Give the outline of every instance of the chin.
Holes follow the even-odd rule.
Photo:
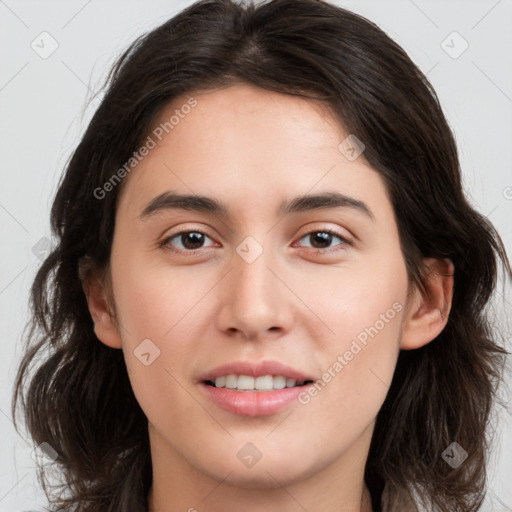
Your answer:
[[[310,477],[317,471],[321,469],[321,464],[307,464],[303,458],[296,460],[285,456],[285,460],[273,460],[268,457],[266,461],[263,457],[251,467],[247,467],[242,463],[237,460],[230,464],[215,465],[202,468],[203,472],[215,479],[221,481],[225,479],[226,483],[233,486],[250,489],[267,488],[277,488],[292,485],[300,482]]]

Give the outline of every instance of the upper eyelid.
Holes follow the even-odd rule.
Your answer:
[[[313,227],[308,229],[302,233],[299,237],[300,238],[312,233],[317,232],[331,232],[336,235],[346,239],[353,235],[345,228],[339,228],[323,227],[317,228]],[[205,234],[211,238],[215,238],[208,233],[209,229],[199,228],[189,228],[185,227],[174,233],[166,236],[162,235],[158,238],[165,238],[174,237],[180,234],[194,232],[199,232]],[[339,232],[339,229],[342,229],[350,234],[348,236],[344,234]]]

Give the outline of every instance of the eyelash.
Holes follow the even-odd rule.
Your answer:
[[[335,230],[329,229],[317,229],[306,233],[299,238],[299,240],[316,233],[327,233],[339,238],[341,241],[339,250],[330,248],[324,249],[307,248],[310,252],[314,252],[316,254],[325,254],[340,250],[345,250],[345,246],[349,246],[352,245],[350,241]],[[169,249],[168,246],[170,241],[184,234],[198,233],[211,239],[208,234],[200,230],[185,230],[174,234],[164,239],[158,243],[158,247],[173,252],[189,255],[193,255],[207,248],[192,249],[188,250],[174,249]]]

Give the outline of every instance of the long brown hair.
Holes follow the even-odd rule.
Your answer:
[[[79,262],[88,261],[91,269],[108,270],[117,200],[124,182],[99,199],[96,193],[139,148],[160,110],[172,99],[183,94],[246,82],[273,91],[322,101],[345,128],[365,143],[365,158],[384,179],[393,204],[410,281],[423,290],[423,257],[450,258],[455,267],[453,304],[446,327],[436,339],[419,350],[401,351],[389,393],[378,415],[364,475],[377,511],[415,510],[423,502],[430,510],[472,512],[479,509],[484,496],[486,476],[487,425],[506,353],[498,342],[499,332],[485,310],[496,288],[499,261],[510,279],[512,272],[502,241],[492,224],[470,206],[463,192],[456,143],[431,84],[403,50],[372,22],[340,7],[318,0],[278,0],[242,5],[232,0],[204,0],[196,2],[162,25],[137,39],[118,59],[107,78],[105,96],[67,165],[51,208],[51,225],[58,244],[41,265],[31,288],[32,319],[14,388],[13,416],[19,406],[35,444],[48,443],[58,455],[52,475],[40,467],[40,481],[55,511],[147,511],[147,495],[153,479],[146,418],[132,392],[122,353],[106,346],[96,338],[79,275]],[[443,460],[442,453],[454,440],[468,452],[468,459],[455,470]]]

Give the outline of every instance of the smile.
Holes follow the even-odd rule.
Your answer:
[[[313,382],[309,380],[300,381],[280,375],[268,375],[256,377],[245,375],[239,375],[232,374],[224,376],[220,376],[213,380],[207,380],[205,384],[219,388],[223,388],[232,389],[238,391],[268,391],[301,386]]]

